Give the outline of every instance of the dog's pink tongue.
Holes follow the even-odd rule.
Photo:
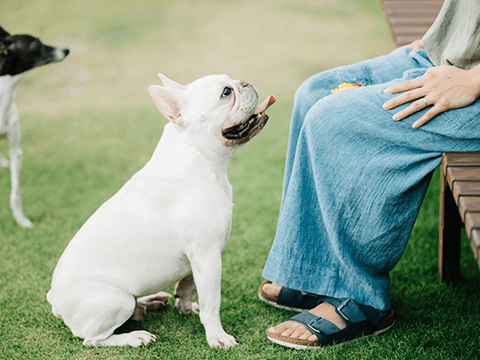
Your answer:
[[[272,105],[276,102],[276,98],[272,95],[271,95],[266,99],[255,109],[254,114],[259,114],[265,111]]]

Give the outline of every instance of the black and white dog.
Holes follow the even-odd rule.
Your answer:
[[[62,61],[69,54],[69,49],[64,47],[52,47],[45,45],[37,38],[27,35],[11,35],[0,27],[0,138],[8,138],[10,150],[10,162],[0,154],[0,167],[10,167],[11,177],[11,188],[10,205],[17,223],[23,227],[32,228],[32,222],[24,215],[19,190],[19,182],[22,154],[20,146],[20,131],[18,111],[14,103],[14,90],[19,81],[33,68],[51,63]]]

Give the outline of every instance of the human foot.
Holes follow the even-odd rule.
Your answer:
[[[382,333],[391,328],[395,324],[393,309],[384,313],[365,305],[358,304],[350,300],[341,300],[330,298],[328,302],[324,302],[307,312],[297,315],[278,325],[267,330],[267,336],[269,340],[286,347],[298,349],[318,349],[325,345],[329,345],[346,340],[352,340],[363,335],[374,335]]]
[[[300,312],[314,308],[317,305],[322,302],[322,297],[312,294],[308,294],[304,292],[287,288],[267,280],[261,284],[258,295],[261,300],[277,308]]]
[[[318,341],[317,336],[307,329],[306,325],[296,321],[288,320],[280,324],[267,330],[267,335],[272,336],[279,336],[302,340],[306,340],[313,343]],[[343,329],[346,325],[343,319],[339,315],[335,313],[335,307],[325,302],[308,311],[310,313],[319,318],[323,318],[335,324],[339,329]]]

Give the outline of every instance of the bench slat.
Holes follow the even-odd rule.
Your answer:
[[[465,216],[466,212],[480,212],[480,197],[476,196],[462,196],[460,202],[458,206],[460,214],[460,215],[463,221],[465,221]]]
[[[468,182],[456,181],[454,182],[453,191],[454,197],[458,205],[460,197],[467,196],[480,196],[480,186],[480,182]],[[478,198],[480,201],[480,197]]]
[[[480,213],[467,212],[465,222],[465,227],[468,235],[471,239],[472,235],[472,231],[473,229],[480,230]]]
[[[471,152],[467,152],[465,153],[443,153],[443,157],[446,162],[447,166],[480,166],[480,158],[479,153]]]
[[[385,13],[392,32],[393,37],[398,47],[406,45],[422,37],[434,21],[443,3],[443,0],[382,0],[380,2]]]
[[[460,167],[448,166],[446,173],[447,179],[450,187],[453,188],[453,181],[480,181],[480,167]]]

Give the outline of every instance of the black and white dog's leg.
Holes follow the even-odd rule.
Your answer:
[[[26,217],[23,211],[21,199],[19,191],[20,174],[22,161],[22,151],[20,147],[20,126],[18,118],[18,111],[14,103],[10,108],[8,116],[9,118],[9,125],[8,138],[10,149],[10,161],[11,183],[10,205],[16,222],[21,226],[27,228],[31,228],[33,225],[31,221]]]
[[[222,272],[221,257],[219,252],[204,253],[195,254],[194,258],[190,259],[194,280],[196,285],[199,302],[200,319],[205,328],[207,340],[210,346],[216,348],[227,348],[238,345],[234,337],[225,332],[221,324],[220,317],[221,287],[221,276]]]
[[[0,152],[0,167],[7,168],[9,168],[9,162]]]

